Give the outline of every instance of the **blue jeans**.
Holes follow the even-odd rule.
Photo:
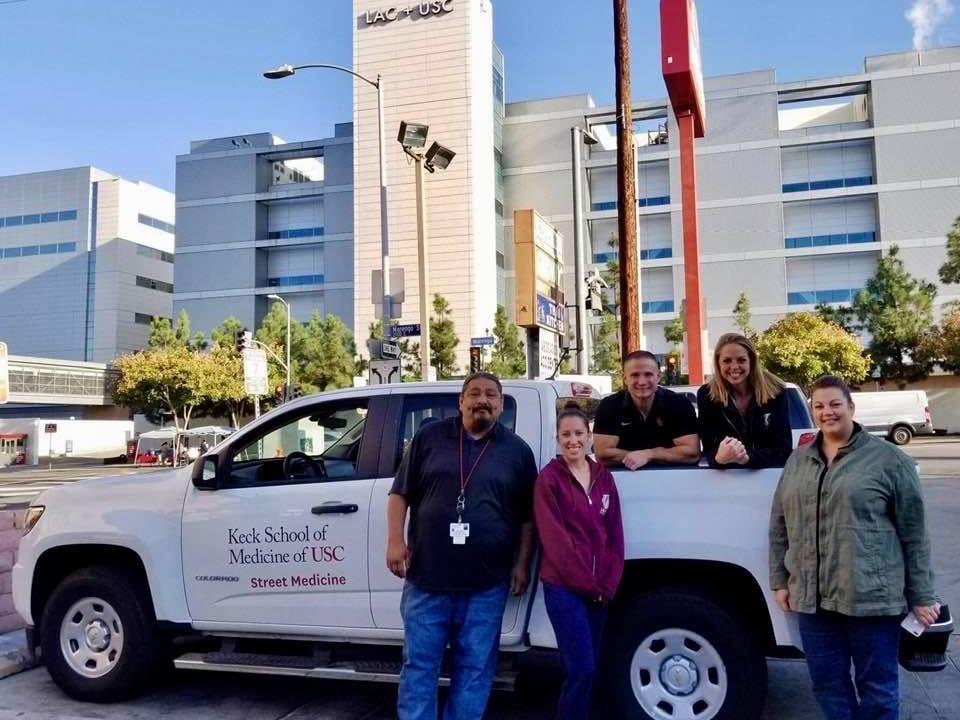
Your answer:
[[[900,616],[854,617],[824,611],[815,614],[799,613],[799,627],[815,696],[825,716],[830,720],[897,720],[899,716],[899,679],[898,660]],[[854,669],[853,679],[850,671],[851,661]]]
[[[405,637],[398,695],[397,713],[400,720],[437,720],[437,685],[445,648],[449,642],[452,652],[452,672],[450,689],[443,716],[444,720],[480,720],[483,716],[494,679],[502,620],[509,588],[505,583],[486,590],[473,593],[431,593],[418,588],[408,580],[404,586],[401,603]]]
[[[597,670],[603,630],[608,608],[594,603],[590,603],[565,587],[544,583],[543,588],[546,609],[554,630],[565,673],[565,678],[559,699],[556,717],[560,720],[589,720],[593,685]]]

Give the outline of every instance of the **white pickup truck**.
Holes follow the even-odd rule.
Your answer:
[[[162,662],[185,668],[378,681],[396,680],[402,636],[400,601],[402,583],[385,567],[386,509],[389,487],[403,451],[423,421],[455,415],[460,384],[443,382],[350,389],[305,397],[278,408],[243,428],[189,467],[160,473],[78,482],[46,491],[31,506],[14,573],[14,603],[31,628],[53,680],[71,696],[97,702],[128,695],[142,686]],[[796,623],[777,608],[767,587],[767,527],[770,502],[781,471],[654,467],[615,473],[621,495],[626,539],[626,571],[612,609],[602,675],[617,716],[624,718],[759,718],[766,689],[766,656],[799,656]],[[527,441],[542,467],[554,456],[556,407],[569,396],[597,396],[589,386],[561,382],[505,381],[503,422]],[[513,660],[531,648],[555,648],[555,639],[536,583],[523,596],[510,600],[503,619],[499,684],[509,685]]]

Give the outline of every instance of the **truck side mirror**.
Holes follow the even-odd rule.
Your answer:
[[[201,490],[216,490],[218,487],[217,477],[218,473],[218,456],[214,454],[199,457],[194,463],[192,471],[192,480],[195,487]]]

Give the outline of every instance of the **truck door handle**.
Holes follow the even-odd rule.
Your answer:
[[[319,515],[324,514],[349,514],[358,512],[359,508],[358,504],[350,503],[332,502],[312,507],[311,513]]]

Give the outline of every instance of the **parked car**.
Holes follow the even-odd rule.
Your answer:
[[[897,445],[907,445],[914,435],[933,435],[934,429],[928,399],[925,391],[919,390],[904,391],[860,392],[852,394],[856,408],[855,420],[871,433],[884,436]]]

